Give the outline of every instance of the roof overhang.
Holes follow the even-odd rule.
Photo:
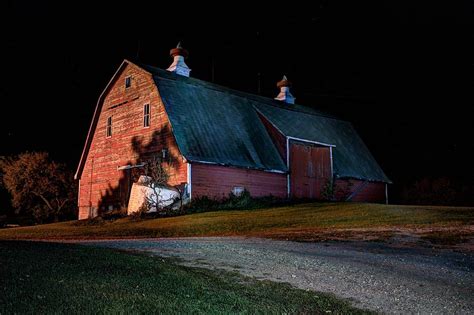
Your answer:
[[[385,181],[386,180],[373,179],[362,177],[355,176],[351,175],[342,175],[336,174],[334,175],[336,179],[347,180],[353,179],[354,180],[364,181],[374,183],[378,183],[393,184],[393,181],[389,180]]]
[[[305,139],[289,136],[285,137],[289,140],[293,140],[303,142],[309,143],[322,146],[329,147],[335,147],[337,146],[333,144],[329,144],[321,142]]]
[[[219,166],[230,167],[244,169],[254,170],[272,173],[285,174],[287,173],[287,171],[277,170],[275,169],[257,168],[248,167],[235,165],[226,163],[222,163],[207,161],[192,159],[188,159],[187,162],[193,164],[191,163],[205,164]]]

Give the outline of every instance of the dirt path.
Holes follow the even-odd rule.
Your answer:
[[[218,268],[240,272],[244,275],[276,281],[288,282],[299,288],[328,292],[349,300],[356,306],[390,314],[463,314],[474,313],[474,254],[427,248],[399,248],[376,242],[349,242],[301,243],[253,238],[215,237],[204,238],[89,241],[80,243],[124,249],[144,251],[160,256],[181,258],[185,265],[195,266],[213,269]]]

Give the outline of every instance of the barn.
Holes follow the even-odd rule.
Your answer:
[[[102,93],[99,97],[75,177],[79,182],[79,219],[91,218],[105,211],[127,206],[134,181],[132,171],[143,166],[143,160],[156,155],[166,157],[170,186],[183,186],[189,200],[204,196],[220,199],[233,191],[247,190],[255,197],[272,195],[277,197],[321,199],[329,182],[334,188],[334,197],[338,200],[372,202],[386,202],[389,180],[353,127],[351,123],[309,107],[296,104],[290,90],[291,83],[284,77],[276,86],[281,90],[275,99],[238,91],[190,77],[190,70],[185,61],[188,52],[179,45],[170,51],[173,61],[167,70],[124,60]]]

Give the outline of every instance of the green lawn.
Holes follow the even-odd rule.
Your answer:
[[[0,230],[0,239],[71,239],[137,237],[168,237],[233,235],[250,236],[258,236],[299,240],[310,240],[315,236],[339,231],[367,229],[369,230],[406,228],[415,229],[427,227],[432,228],[453,228],[454,233],[474,224],[474,208],[460,207],[408,206],[372,204],[342,203],[309,203],[297,205],[256,210],[218,211],[167,218],[140,220],[134,220],[127,218],[109,222],[97,222],[93,224],[82,221],[77,221],[29,227],[12,228]]]
[[[215,314],[238,313],[263,313],[274,314],[278,313],[345,314],[358,314],[362,312],[331,296],[292,288],[286,284],[278,284],[267,281],[260,281],[226,272],[216,272],[195,268],[179,266],[170,261],[161,258],[78,245],[19,241],[0,241],[0,314],[25,313],[170,313],[198,313]]]

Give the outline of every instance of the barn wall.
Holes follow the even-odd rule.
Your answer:
[[[80,180],[79,207],[79,220],[98,215],[97,213],[110,207],[117,208],[126,206],[125,196],[130,180],[126,171],[118,171],[117,167],[129,164],[135,164],[153,154],[160,153],[162,148],[167,148],[173,163],[169,166],[170,184],[174,185],[186,182],[187,176],[187,169],[186,164],[178,149],[170,127],[168,118],[156,87],[150,75],[133,65],[127,65],[123,70],[107,93],[100,114]],[[150,104],[151,119],[149,127],[143,127],[143,108],[144,104]],[[112,137],[106,138],[106,124],[108,116],[112,116]],[[125,79],[128,75],[133,77],[131,87],[125,89]]]
[[[205,164],[199,164],[193,163],[191,168],[192,198],[203,196],[220,199],[228,196],[234,187],[243,187],[247,189],[253,197],[267,196],[271,195],[284,198],[287,197],[287,179],[285,174],[273,173],[261,171]]]
[[[350,201],[359,202],[376,202],[385,203],[385,183],[375,182],[365,182],[360,180],[352,179],[335,179],[335,196],[337,200],[343,201],[354,192],[359,191],[353,197]]]
[[[277,149],[284,161],[286,161],[287,158],[286,153],[286,137],[277,130],[264,116],[259,113],[258,114],[260,119],[265,127]]]

